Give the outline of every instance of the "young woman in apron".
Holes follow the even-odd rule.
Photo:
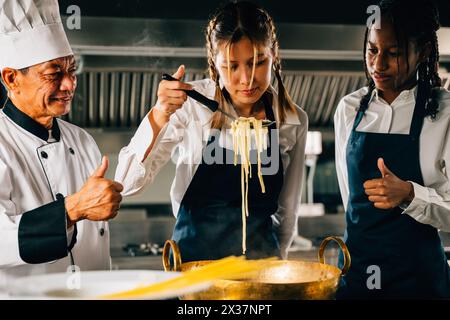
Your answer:
[[[381,12],[381,28],[377,29],[375,24],[367,29],[364,45],[365,66],[369,85],[343,98],[335,115],[336,145],[336,162],[339,182],[346,210],[347,226],[345,238],[352,260],[349,272],[344,276],[337,295],[337,299],[359,299],[450,298],[450,283],[449,268],[437,229],[450,231],[450,184],[445,164],[450,162],[450,145],[448,129],[450,122],[450,93],[442,88],[438,72],[439,53],[436,32],[439,27],[438,13],[431,1],[383,0],[379,5]]]
[[[243,239],[245,230],[246,256],[252,258],[275,256],[285,257],[296,230],[296,212],[300,199],[304,160],[304,150],[308,123],[305,112],[292,102],[283,85],[277,39],[273,21],[266,11],[249,2],[228,3],[215,14],[209,23],[206,34],[210,78],[190,83],[179,81],[161,81],[158,90],[158,102],[141,124],[129,145],[121,151],[115,178],[125,186],[124,195],[134,194],[152,182],[155,175],[170,158],[173,150],[177,150],[176,171],[171,193],[173,211],[177,219],[172,237],[179,245],[183,261],[215,259],[243,254]],[[205,106],[187,97],[185,91],[193,88],[206,96],[219,102],[222,109],[236,117],[251,117],[276,121],[269,129],[267,159],[261,167],[266,190],[263,194],[258,178],[256,161],[252,161],[252,178],[249,178],[248,205],[249,214],[243,231],[241,179],[241,167],[233,163],[234,154],[229,119],[219,112],[213,113]],[[186,71],[182,65],[173,76],[180,81]],[[278,83],[278,92],[270,86],[272,71],[275,75]],[[252,150],[253,158],[257,158],[256,150]]]

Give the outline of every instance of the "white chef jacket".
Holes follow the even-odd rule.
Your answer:
[[[66,216],[63,200],[55,201],[80,190],[87,179],[94,171],[100,163],[101,155],[93,138],[82,129],[59,119],[55,119],[51,134],[42,126],[8,103],[0,113],[0,261],[0,292],[2,284],[14,277],[55,272],[66,272],[71,265],[70,255],[45,263],[27,264],[30,248],[34,251],[33,258],[44,259],[44,250],[40,250],[39,245],[43,240],[46,244],[40,248],[55,246],[66,250],[74,235],[73,228],[66,230]],[[85,220],[77,223],[76,243],[71,251],[76,265],[82,270],[103,269],[110,269],[109,236],[108,225],[104,222],[94,222]],[[32,220],[42,214],[47,215],[49,222]],[[6,108],[14,110],[13,117],[7,115]],[[58,224],[51,224],[54,219],[58,220]],[[30,222],[25,223],[25,215]]]
[[[450,92],[442,88],[439,89],[441,97],[439,105],[439,112],[435,121],[428,117],[424,119],[423,127],[420,138],[420,164],[424,182],[423,186],[411,181],[414,188],[415,197],[410,204],[402,207],[403,213],[409,215],[419,222],[431,225],[436,228],[445,231],[450,231],[450,189],[449,174],[446,165],[450,163]],[[381,133],[408,134],[409,132],[416,100],[417,86],[412,89],[403,91],[390,105],[379,95],[377,90],[373,91],[369,106],[361,122],[357,127],[357,131]],[[334,118],[335,129],[336,163],[337,174],[344,207],[347,207],[349,192],[346,153],[347,143],[351,133],[353,125],[361,99],[367,93],[369,88],[365,87],[345,97],[339,102]],[[385,164],[389,169],[389,163]]]
[[[192,99],[188,98],[184,105],[171,116],[169,121],[160,132],[153,147],[146,160],[142,162],[145,154],[153,138],[153,131],[146,115],[128,146],[124,147],[119,154],[119,161],[116,171],[115,180],[123,184],[124,188],[123,195],[127,196],[135,194],[151,183],[156,175],[165,164],[170,160],[172,152],[177,148],[176,171],[170,194],[174,216],[177,216],[180,204],[198,167],[202,160],[202,151],[207,142],[211,132],[211,121],[213,113],[205,106]],[[278,211],[272,216],[279,238],[282,256],[286,257],[296,229],[297,220],[296,215],[300,202],[304,164],[304,155],[308,124],[307,114],[297,106],[296,113],[288,113],[285,123],[279,127],[279,119],[276,94],[271,87],[274,98],[274,113],[279,131],[279,140],[284,176],[284,183],[279,199]],[[210,78],[198,81],[192,82],[193,88],[208,97],[214,99],[216,85]],[[219,145],[228,149],[232,149],[232,140],[229,130],[222,130],[219,139]]]

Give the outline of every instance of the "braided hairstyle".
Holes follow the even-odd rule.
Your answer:
[[[424,94],[426,103],[425,108],[425,115],[435,119],[438,112],[439,104],[439,90],[432,89],[441,87],[442,83],[438,73],[439,63],[439,52],[437,35],[437,31],[440,27],[438,9],[431,0],[381,0],[379,4],[381,16],[388,19],[393,25],[396,35],[397,42],[399,46],[403,46],[405,54],[409,51],[409,40],[415,40],[418,50],[424,49],[428,42],[431,46],[431,52],[427,60],[419,64],[417,70],[418,85],[419,87],[418,94]],[[359,109],[364,112],[367,110],[371,95],[375,88],[375,84],[367,69],[366,54],[368,38],[370,30],[368,27],[365,32],[364,49],[363,53],[365,73],[368,81],[368,92],[361,100]],[[410,67],[407,59],[408,72]]]
[[[270,15],[265,10],[250,2],[244,1],[230,2],[216,12],[210,20],[206,30],[206,37],[208,60],[208,69],[210,78],[216,83],[216,98],[226,110],[227,104],[222,102],[226,100],[230,101],[229,93],[224,89],[222,90],[219,85],[220,81],[215,62],[218,46],[223,43],[230,45],[239,41],[246,36],[254,45],[259,44],[270,47],[273,55],[273,68],[278,84],[278,100],[280,120],[282,124],[286,117],[286,111],[295,111],[295,105],[289,95],[284,86],[281,75],[281,61],[279,55],[279,46],[274,23]],[[217,111],[213,117],[212,128],[221,128],[225,122],[225,116],[221,113]],[[271,101],[270,93],[266,92],[262,97],[263,101]]]

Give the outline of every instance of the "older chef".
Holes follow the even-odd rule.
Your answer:
[[[92,137],[83,130],[57,118],[69,112],[76,85],[74,57],[60,19],[57,0],[36,1],[28,0],[8,0],[0,2],[0,64],[2,79],[9,95],[0,113],[0,287],[6,280],[19,276],[42,273],[63,272],[76,265],[80,270],[110,269],[109,236],[106,220],[113,218],[117,213],[121,199],[122,186],[118,183],[105,179],[104,175],[108,167],[108,161],[105,157],[100,164],[101,154]]]

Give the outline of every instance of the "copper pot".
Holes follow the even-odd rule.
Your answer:
[[[269,267],[258,272],[254,278],[238,280],[218,280],[208,289],[204,291],[186,295],[179,298],[189,300],[275,300],[279,299],[284,300],[303,299],[307,300],[318,299],[333,299],[337,290],[340,278],[348,271],[351,261],[349,252],[344,242],[339,237],[328,237],[321,243],[318,254],[318,262],[314,262],[295,260],[281,260],[269,262]],[[163,263],[165,271],[185,271],[195,269],[212,262],[212,260],[197,261],[182,263],[180,249],[174,240],[167,240],[163,252]],[[344,265],[342,270],[324,262],[324,250],[328,243],[333,240],[338,243],[344,255]],[[172,268],[169,257],[170,250],[172,248],[174,263]]]

